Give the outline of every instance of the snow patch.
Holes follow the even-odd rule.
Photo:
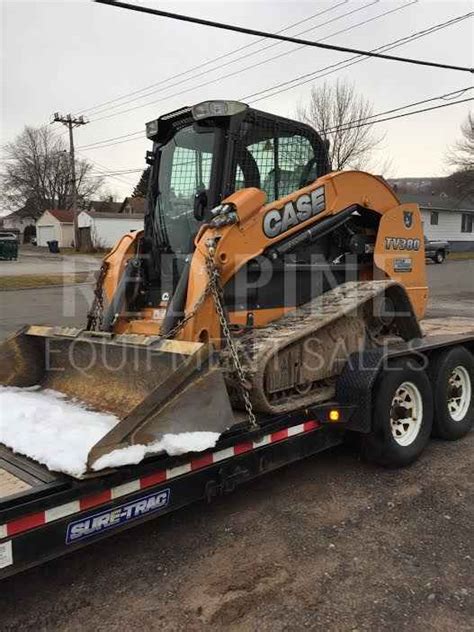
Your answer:
[[[220,434],[212,432],[186,432],[178,434],[165,434],[161,440],[148,445],[135,445],[113,451],[101,457],[93,463],[92,468],[95,472],[106,468],[117,467],[124,465],[136,464],[142,461],[147,454],[162,452],[163,451],[172,456],[184,454],[190,452],[198,452],[215,447]]]
[[[37,461],[52,470],[79,477],[85,473],[88,453],[93,446],[120,421],[113,414],[95,412],[88,409],[81,402],[68,400],[63,394],[50,390],[40,390],[40,387],[22,388],[0,386],[0,442],[13,450]],[[147,454],[165,452],[171,456],[201,451],[214,447],[221,434],[212,432],[184,432],[179,434],[164,434],[161,440],[148,445],[136,445],[116,450],[99,458],[93,465],[93,470],[98,471],[102,469],[140,463]]]
[[[88,453],[92,446],[113,428],[119,421],[117,417],[111,414],[94,412],[86,409],[84,405],[75,401],[67,400],[63,394],[50,390],[41,390],[37,387],[30,389],[0,386],[0,442],[17,452],[36,460],[50,469],[79,477],[85,472]]]

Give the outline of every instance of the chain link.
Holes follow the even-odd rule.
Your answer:
[[[231,333],[226,313],[223,304],[223,293],[220,281],[220,274],[210,254],[206,259],[206,264],[209,280],[209,285],[225,341],[229,349],[235,373],[238,379],[238,385],[248,418],[249,424],[252,428],[259,428],[257,423],[249,393],[248,385],[235,343]]]
[[[210,285],[208,284],[203,292],[200,297],[195,304],[193,310],[189,313],[172,329],[168,333],[161,337],[168,339],[175,337],[184,327],[196,314],[199,309],[202,305],[210,293]]]
[[[103,262],[99,271],[94,292],[94,299],[87,317],[87,323],[86,330],[98,331],[101,329],[103,321],[104,303],[104,292],[103,285],[109,266],[108,262]]]
[[[196,314],[208,296],[211,293],[225,341],[230,353],[234,370],[238,380],[238,385],[248,418],[249,424],[252,428],[259,428],[250,398],[248,384],[229,325],[223,302],[223,292],[220,280],[220,273],[211,255],[212,247],[208,246],[210,252],[206,259],[206,267],[208,275],[208,284],[191,311],[172,329],[163,337],[167,339],[174,338]],[[95,296],[88,318],[87,330],[99,330],[103,321],[103,309],[104,303],[103,284],[108,268],[108,263],[104,262],[101,267],[94,292]]]

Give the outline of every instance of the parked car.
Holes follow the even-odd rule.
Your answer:
[[[443,263],[450,251],[450,246],[449,242],[440,240],[428,240],[425,236],[425,253],[426,257],[434,261],[435,263],[439,264]]]
[[[5,240],[11,240],[18,241],[18,236],[13,232],[2,232],[4,231],[0,232],[0,239]]]

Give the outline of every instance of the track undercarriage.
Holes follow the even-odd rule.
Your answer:
[[[411,306],[401,286],[391,281],[348,282],[314,299],[267,326],[244,333],[237,341],[239,355],[245,372],[251,401],[256,411],[274,414],[285,413],[326,400],[333,396],[335,379],[352,353],[379,345],[389,338],[400,337],[406,340],[421,336],[417,321],[412,316]],[[228,370],[226,379],[233,405],[240,408],[241,403],[231,370],[231,360],[225,348],[222,352],[223,365]],[[381,313],[388,297],[395,294],[397,300],[389,302],[398,306],[396,313],[386,314]]]

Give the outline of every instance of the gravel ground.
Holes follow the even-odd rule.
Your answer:
[[[474,433],[457,443],[432,442],[422,459],[410,468],[397,471],[382,470],[359,461],[356,449],[338,448],[275,472],[210,505],[202,503],[150,522],[64,558],[3,581],[0,598],[1,630],[189,630],[270,630],[390,631],[404,629],[412,631],[472,631],[473,603],[473,466]]]
[[[227,630],[290,631],[308,629],[339,632],[408,630],[414,632],[472,631],[474,618],[473,547],[474,437],[473,433],[458,443],[432,441],[420,461],[405,470],[388,471],[360,462],[357,447],[339,447],[268,475],[209,505],[202,503],[152,521],[70,555],[3,581],[0,593],[0,630],[120,630],[135,629],[172,631]],[[455,262],[429,268],[432,297],[429,315],[472,315],[473,295],[471,262]],[[53,288],[35,292],[9,293],[8,317],[1,322],[3,333],[21,318],[32,318],[31,298],[37,296],[44,319],[55,322],[59,304],[64,317],[64,302],[51,302]],[[86,300],[76,303],[83,311]]]

